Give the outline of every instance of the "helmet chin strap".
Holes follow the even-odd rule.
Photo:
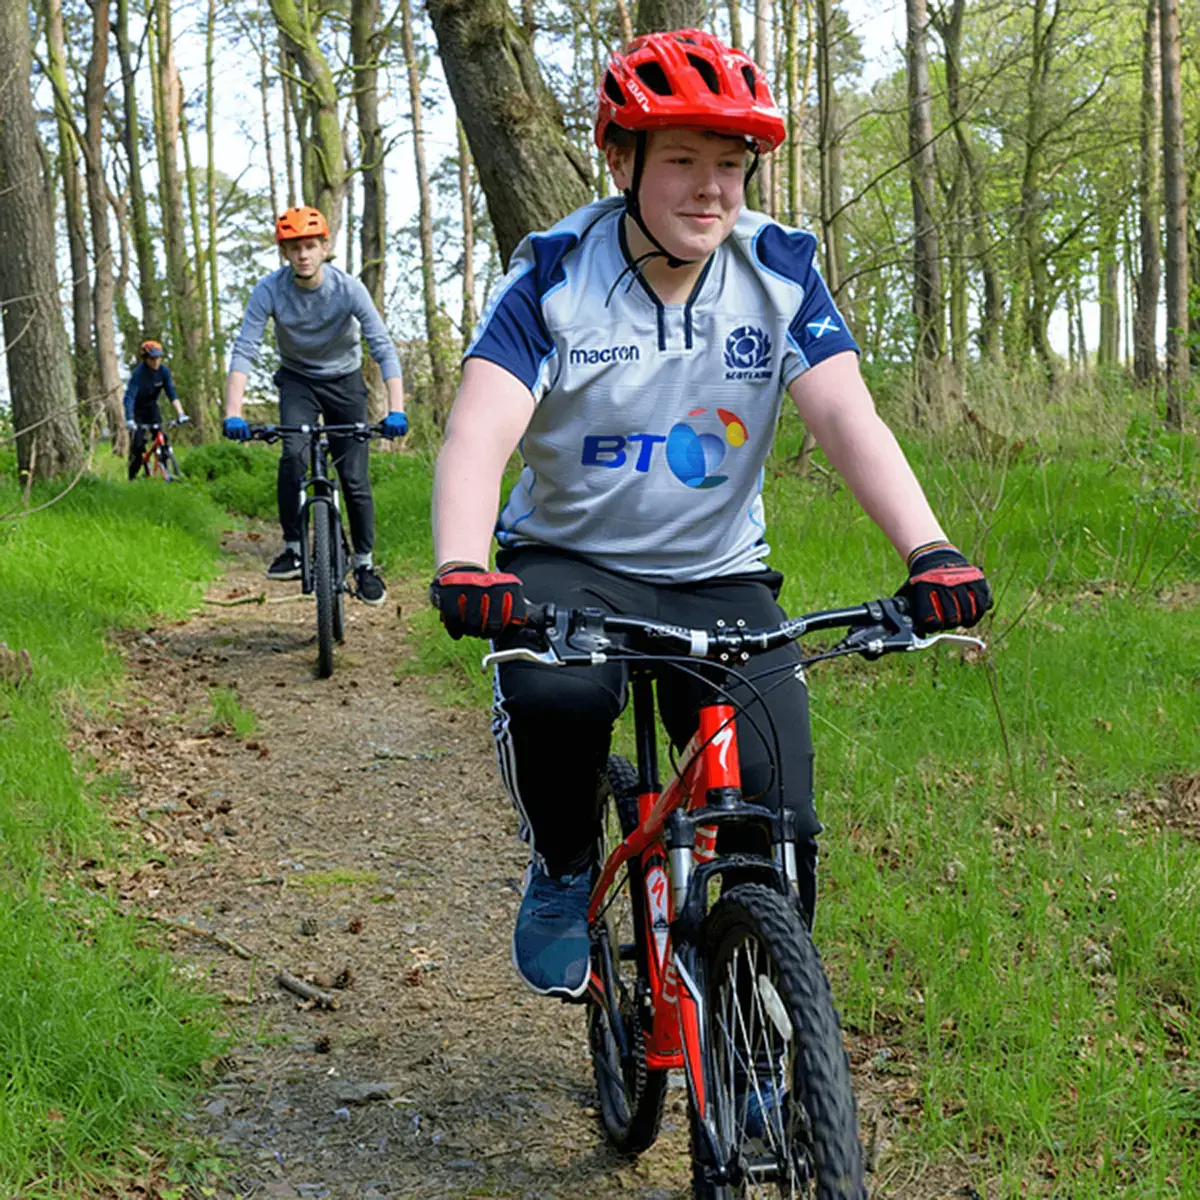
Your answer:
[[[626,210],[646,238],[655,248],[655,252],[639,258],[639,262],[654,257],[664,257],[669,268],[676,269],[696,261],[682,259],[670,253],[648,228],[641,210],[639,195],[645,163],[647,136],[646,131],[637,131],[636,136],[636,144],[633,173],[630,186],[623,191]]]

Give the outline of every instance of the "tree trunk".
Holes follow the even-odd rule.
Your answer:
[[[217,237],[217,208],[215,179],[214,48],[216,9],[216,0],[208,0],[206,35],[206,85],[205,120],[207,165],[205,181],[207,226],[207,257],[211,332],[210,361],[216,380],[224,377],[224,339],[220,312],[219,295]]]
[[[295,140],[292,128],[292,118],[295,107],[293,96],[295,86],[291,78],[292,67],[282,34],[278,35],[279,54],[279,67],[283,116],[284,149],[287,185],[287,195],[286,202],[280,210],[297,206],[299,194],[296,183],[295,158]]]
[[[386,223],[386,195],[384,173],[385,142],[382,136],[378,111],[378,61],[375,37],[379,13],[378,0],[351,0],[351,51],[355,72],[355,102],[360,151],[360,170],[362,185],[362,207],[360,227],[360,278],[381,314],[384,310]],[[373,359],[366,359],[364,372],[368,387],[372,420],[381,419],[387,412],[385,391],[378,366]]]
[[[421,76],[415,53],[409,0],[400,0],[401,29],[408,76],[415,167],[419,194],[419,233],[426,334],[433,390],[433,417],[439,428],[444,426],[452,397],[447,352],[444,342],[444,322],[438,310],[434,262],[432,203],[425,156],[421,102]]]
[[[542,79],[532,51],[503,0],[428,0],[427,6],[437,37],[440,56],[457,113],[462,121],[485,194],[501,257],[506,263],[520,240],[530,231],[544,229],[589,200],[592,193],[589,158],[581,156],[565,132],[561,110]]]
[[[258,29],[260,41],[258,46],[260,75],[259,84],[262,106],[263,140],[268,177],[272,218],[279,216],[283,209],[280,205],[274,161],[269,99],[270,84],[269,77],[269,44],[260,0],[257,16]],[[286,114],[286,100],[283,108]]]
[[[819,110],[818,146],[820,177],[820,211],[826,282],[836,300],[841,289],[842,264],[840,199],[841,185],[841,151],[833,73],[834,31],[833,22],[834,0],[816,0],[817,18],[817,59]]]
[[[1136,279],[1136,307],[1134,321],[1134,378],[1141,383],[1154,381],[1159,374],[1156,338],[1157,315],[1162,269],[1161,236],[1162,199],[1161,194],[1162,77],[1159,0],[1147,0],[1143,41],[1139,173],[1138,181],[1140,270]]]
[[[215,405],[218,391],[212,373],[210,316],[208,310],[206,286],[205,256],[195,172],[190,151],[189,127],[180,82],[179,93],[180,137],[184,155],[186,187],[193,248],[189,268],[194,284],[195,309],[200,321],[199,344],[195,362],[193,417],[196,423],[195,433],[202,441],[208,434],[210,426],[217,415]]]
[[[300,71],[308,128],[301,132],[302,176],[305,203],[316,207],[324,214],[330,230],[330,241],[336,245],[345,185],[345,152],[338,112],[338,97],[333,76],[316,34],[315,21],[307,8],[298,9],[294,0],[271,0],[272,11],[289,53]]]
[[[474,256],[475,248],[473,199],[471,189],[471,159],[466,137],[461,121],[457,125],[461,214],[463,234],[462,310],[461,325],[462,343],[465,350],[473,336],[476,323]]]
[[[707,23],[705,5],[697,0],[638,0],[634,22],[637,35],[643,35],[651,32],[704,27]]]
[[[1162,112],[1166,246],[1164,261],[1167,309],[1166,375],[1167,385],[1166,421],[1171,429],[1181,430],[1185,423],[1185,399],[1189,372],[1188,335],[1188,300],[1189,282],[1187,193],[1183,142],[1184,134],[1181,83],[1181,54],[1178,0],[1160,0],[1160,26],[1163,96]]]
[[[770,79],[770,57],[769,0],[754,0],[755,28],[754,59],[766,77]],[[747,201],[748,206],[770,214],[774,188],[773,176],[775,164],[773,155],[765,155],[761,161]]]
[[[48,69],[54,86],[59,150],[59,167],[63,182],[65,216],[72,276],[73,358],[76,395],[80,404],[86,404],[98,389],[96,362],[93,346],[92,314],[87,237],[78,169],[77,146],[70,106],[70,96],[67,78],[61,0],[47,0],[47,25]]]
[[[735,49],[744,50],[740,11],[740,0],[728,0],[727,11],[730,29],[730,43]]]
[[[162,0],[155,12],[156,29],[157,73],[151,63],[152,74],[156,76],[156,140],[159,150],[160,176],[160,207],[163,217],[163,237],[171,311],[172,351],[176,381],[180,386],[181,397],[191,416],[199,424],[203,419],[201,399],[205,371],[201,353],[203,328],[198,302],[197,283],[187,251],[183,195],[177,157],[180,134],[180,107],[181,87],[175,60],[169,0]]]
[[[1099,337],[1096,360],[1098,367],[1114,369],[1118,366],[1119,352],[1120,310],[1118,290],[1117,237],[1117,218],[1115,213],[1102,218],[1097,247],[1097,274],[1099,309]]]
[[[626,0],[616,0],[617,11],[623,45],[627,45],[633,38],[633,27],[628,5]]]
[[[123,456],[127,452],[128,437],[124,422],[121,388],[115,341],[115,290],[113,278],[113,258],[106,178],[103,163],[103,129],[106,74],[110,31],[109,0],[91,0],[93,20],[91,52],[87,66],[85,99],[87,152],[86,163],[88,206],[90,211],[94,265],[93,311],[99,380],[114,452]]]
[[[916,321],[918,386],[924,406],[931,401],[936,367],[944,346],[941,264],[938,230],[933,212],[936,178],[929,71],[925,42],[928,24],[925,0],[906,0],[907,33],[908,133],[914,240],[913,308]]]
[[[1003,291],[992,248],[987,214],[982,198],[983,187],[980,168],[971,141],[963,103],[961,42],[966,0],[955,0],[948,13],[944,10],[932,20],[943,42],[947,105],[954,132],[956,147],[965,171],[974,259],[978,265],[983,285],[983,299],[980,329],[980,343],[984,356],[998,361],[1002,353],[1001,334],[1003,323]]]
[[[799,47],[797,3],[792,0],[783,0],[785,46],[786,80],[784,103],[788,131],[787,152],[787,190],[786,215],[787,223],[795,227],[800,225],[803,188],[802,175],[802,124],[800,116],[799,77]],[[812,24],[812,11],[811,0],[807,0],[805,8],[808,15],[810,35]]]
[[[0,43],[4,48],[4,67],[0,69],[0,239],[0,304],[19,474],[44,478],[79,468],[85,456],[76,413],[76,401],[69,359],[63,352],[66,338],[58,296],[53,198],[42,169],[43,161],[30,89],[31,57],[28,10],[24,0],[0,0]]]
[[[141,126],[128,31],[128,0],[117,0],[116,42],[122,73],[124,109],[124,142],[130,170],[130,209],[133,239],[138,265],[138,291],[142,311],[141,326],[144,337],[161,339],[164,333],[162,303],[150,230],[141,164]]]

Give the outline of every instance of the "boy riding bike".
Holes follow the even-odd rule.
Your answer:
[[[131,436],[128,464],[128,480],[133,481],[141,470],[146,439],[145,427],[163,424],[158,401],[160,393],[165,392],[175,410],[180,424],[189,420],[177,395],[170,370],[163,362],[163,349],[159,341],[145,340],[140,347],[141,361],[131,372],[123,400],[126,427]]]
[[[280,392],[280,425],[315,425],[322,415],[326,425],[364,423],[368,420],[368,394],[361,370],[363,337],[380,368],[389,395],[389,411],[381,426],[386,437],[402,437],[407,431],[402,378],[394,345],[368,292],[359,280],[324,261],[329,253],[328,227],[323,215],[312,206],[286,210],[276,221],[275,237],[286,263],[254,287],[233,351],[226,389],[225,437],[247,441],[251,430],[241,414],[248,373],[261,342],[267,320],[273,317],[281,365],[274,378]],[[368,470],[368,442],[345,435],[333,435],[329,440],[347,504],[354,555],[355,585],[359,598],[369,605],[382,605],[387,597],[386,586],[373,565],[374,505]],[[301,577],[300,485],[305,473],[308,440],[301,433],[285,434],[277,481],[277,500],[284,541],[283,549],[268,568],[267,577],[279,581]]]
[[[518,246],[505,281],[469,348],[435,475],[433,521],[437,567],[430,595],[452,637],[487,636],[503,647],[523,644],[526,600],[649,615],[683,626],[772,625],[784,616],[776,602],[783,576],[770,568],[760,488],[784,388],[810,431],[909,568],[903,590],[921,633],[978,622],[991,603],[986,577],[948,542],[892,433],[879,418],[859,370],[858,349],[815,266],[816,239],[743,208],[744,190],[761,154],[777,149],[787,134],[764,75],[751,59],[704,32],[686,30],[642,36],[611,60],[598,99],[595,133],[620,196],[588,205]],[[625,702],[626,669],[617,662],[576,674],[521,661],[496,668],[494,726],[502,777],[518,810],[532,859],[513,939],[514,963],[534,991],[571,1000],[585,996],[589,972],[588,906],[596,831],[597,776],[606,763],[613,724]],[[810,925],[816,898],[817,834],[807,696],[795,642],[755,660],[761,674],[788,681],[766,694],[769,722],[746,691],[731,683],[745,790],[795,811],[800,902]],[[657,682],[661,718],[677,748],[687,744],[711,688],[664,672]],[[501,474],[518,441],[526,466],[496,522]],[[787,729],[777,770],[759,729]],[[493,524],[500,547],[492,572],[486,567]]]

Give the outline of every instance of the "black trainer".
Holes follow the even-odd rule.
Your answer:
[[[387,600],[387,592],[386,585],[373,566],[364,565],[355,568],[355,579],[358,598],[366,604],[374,606],[382,605]]]
[[[270,565],[266,573],[268,579],[280,581],[299,579],[302,573],[300,556],[296,551],[290,548],[285,548]]]

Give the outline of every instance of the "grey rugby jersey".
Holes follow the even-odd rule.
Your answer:
[[[761,569],[768,552],[761,494],[763,468],[779,415],[782,390],[809,367],[838,352],[858,349],[815,266],[815,237],[783,226],[758,213],[743,210],[733,232],[711,257],[685,305],[663,305],[635,272],[625,273],[630,261],[624,233],[622,198],[590,203],[545,232],[523,240],[466,354],[500,364],[529,387],[537,406],[519,446],[525,466],[500,515],[495,533],[501,546],[544,545],[569,550],[613,571],[661,582],[684,582]]]

